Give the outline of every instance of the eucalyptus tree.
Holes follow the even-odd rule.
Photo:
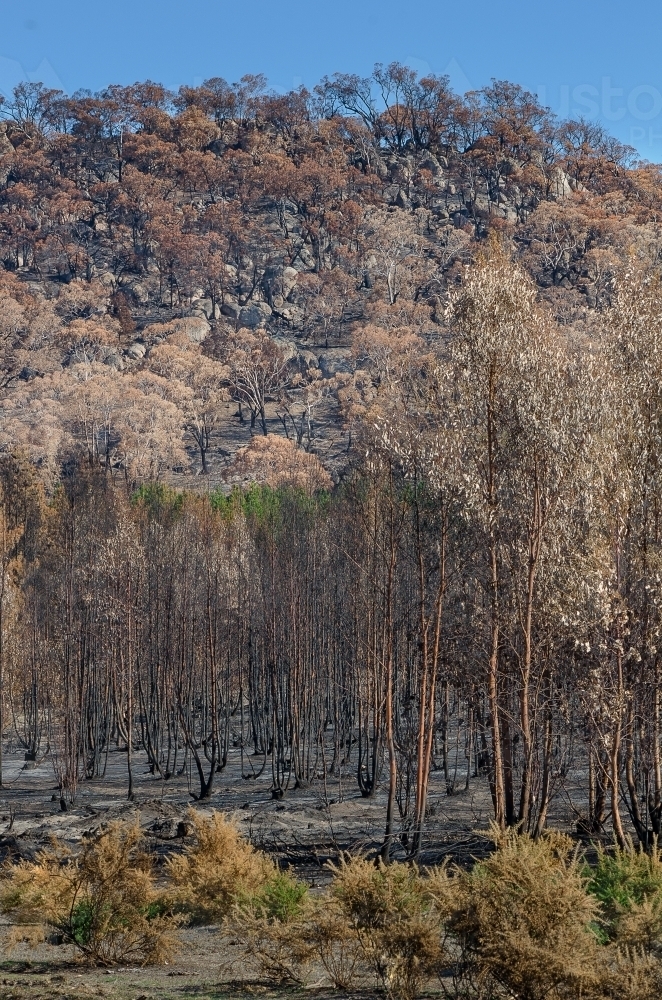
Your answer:
[[[22,573],[22,560],[17,548],[23,534],[23,526],[12,527],[3,502],[3,495],[0,486],[0,788],[3,784],[3,756],[2,743],[6,722],[5,708],[6,696],[6,677],[5,658],[7,648],[11,646],[18,616],[18,606],[21,602],[20,586]]]
[[[662,309],[660,305],[661,279],[657,272],[633,264],[619,283],[615,303],[608,315],[608,373],[611,392],[611,419],[605,428],[613,458],[607,469],[605,515],[612,556],[609,576],[605,583],[609,593],[611,614],[607,618],[603,643],[611,677],[602,690],[612,698],[603,715],[610,720],[607,738],[610,751],[610,778],[616,835],[620,842],[625,837],[618,810],[619,777],[624,770],[628,813],[640,842],[647,844],[662,830],[662,755],[661,705],[662,663],[659,650],[662,616]]]
[[[561,334],[538,306],[535,286],[494,243],[451,299],[447,317],[453,334],[451,361],[455,390],[455,418],[462,431],[462,459],[464,499],[473,552],[467,572],[476,577],[473,627],[475,664],[485,677],[491,728],[491,787],[496,821],[500,825],[519,823],[536,827],[534,801],[544,816],[546,795],[534,786],[534,765],[539,756],[538,739],[545,714],[541,702],[553,693],[554,646],[563,602],[558,599],[558,583],[573,549],[572,527],[581,503],[578,487],[586,445],[579,383]]]

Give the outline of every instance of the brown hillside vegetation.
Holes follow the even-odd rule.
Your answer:
[[[175,473],[212,472],[216,483],[250,433],[280,433],[323,459],[339,475],[357,414],[379,385],[390,357],[389,339],[422,354],[447,334],[444,312],[447,290],[463,281],[464,270],[490,231],[509,243],[557,320],[579,337],[600,338],[599,312],[613,300],[615,276],[632,261],[654,265],[659,256],[661,184],[657,167],[633,163],[633,153],[587,122],[559,122],[521,87],[500,81],[460,99],[442,77],[419,78],[411,69],[396,63],[376,68],[371,80],[344,73],[281,97],[267,92],[262,77],[246,77],[231,86],[218,77],[174,94],[151,82],[70,97],[37,84],[21,84],[0,109],[0,309],[2,448],[22,447],[53,482],[63,461],[74,454],[135,482]]]
[[[611,830],[622,848],[630,832],[648,850],[662,831],[659,629],[659,499],[662,318],[657,275],[633,264],[603,318],[603,340],[588,351],[563,334],[539,303],[535,284],[494,244],[450,293],[445,318],[452,342],[432,345],[413,333],[366,326],[355,351],[370,352],[371,391],[348,395],[357,447],[342,484],[335,488],[318,457],[281,436],[257,434],[227,469],[241,485],[205,493],[178,491],[154,481],[132,492],[105,462],[68,459],[51,491],[20,448],[2,458],[2,655],[4,724],[32,760],[52,759],[63,810],[75,802],[80,781],[104,776],[111,746],[125,753],[129,799],[138,758],[163,782],[185,772],[192,795],[207,800],[236,750],[242,776],[270,773],[273,799],[349,772],[357,792],[370,799],[384,782],[388,790],[381,858],[396,850],[419,856],[426,825],[431,771],[442,768],[449,796],[487,778],[496,824],[542,834],[553,803],[577,785],[582,791],[573,806],[578,833],[597,836]],[[166,420],[171,410],[154,402],[153,421]],[[151,438],[135,434],[135,453],[144,454]],[[163,376],[139,374],[151,391]],[[127,399],[121,414],[133,420],[133,403]]]

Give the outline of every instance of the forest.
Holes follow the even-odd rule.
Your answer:
[[[377,855],[417,862],[443,832],[428,799],[434,774],[450,799],[483,786],[504,851],[514,830],[543,845],[555,806],[571,802],[569,832],[579,841],[658,855],[662,808],[662,173],[589,121],[559,121],[526,90],[503,81],[458,97],[445,77],[423,77],[395,62],[365,78],[338,73],[309,90],[274,95],[259,75],[230,84],[218,77],[173,93],[153,82],[69,95],[24,83],[0,107],[0,777],[4,752],[52,767],[59,811],[71,810],[86,781],[104,781],[110,756],[122,758],[123,795],[134,801],[136,774],[146,769],[162,787],[185,775],[190,798],[202,806],[222,789],[230,759],[246,781],[267,776],[273,801],[339,782],[368,802],[385,793]]]

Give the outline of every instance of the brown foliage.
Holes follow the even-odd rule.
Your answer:
[[[597,918],[597,905],[590,897],[570,840],[560,834],[550,833],[536,841],[514,831],[503,834],[494,829],[498,849],[490,858],[477,864],[469,875],[461,878],[465,904],[454,917],[453,930],[460,936],[474,963],[479,977],[490,978],[525,1000],[578,995],[596,981],[598,943],[589,925]]]
[[[286,486],[302,490],[310,494],[331,488],[332,480],[317,457],[299,449],[290,440],[269,433],[266,437],[255,436],[247,447],[240,449],[233,463],[229,468],[226,474],[228,478],[239,477],[243,482],[263,484],[275,488]]]
[[[453,886],[444,869],[435,872],[429,882],[416,868],[399,864],[377,865],[362,858],[348,858],[334,869],[334,879],[326,912],[317,922],[315,933],[323,963],[340,980],[353,977],[356,967],[356,955],[351,953],[346,928],[351,928],[364,960],[390,994],[409,1000],[417,995],[425,982],[441,971],[448,958],[444,946],[444,925],[453,910]]]

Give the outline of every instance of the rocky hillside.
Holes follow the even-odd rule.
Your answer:
[[[488,239],[498,239],[531,275],[544,305],[579,343],[597,339],[619,272],[634,260],[659,260],[662,183],[658,167],[633,162],[633,153],[588,122],[559,122],[522,88],[502,81],[460,99],[442,76],[419,79],[407,66],[377,66],[369,81],[345,73],[280,97],[267,93],[262,77],[246,77],[231,86],[218,77],[174,94],[151,82],[69,97],[36,84],[21,84],[0,110],[0,449],[26,451],[50,482],[58,479],[64,464],[83,458],[131,481],[208,474],[214,483],[259,474],[244,449],[257,436],[280,435],[259,448],[267,477],[313,453],[336,478],[347,461],[355,426],[394,368],[446,345],[445,298]]]

